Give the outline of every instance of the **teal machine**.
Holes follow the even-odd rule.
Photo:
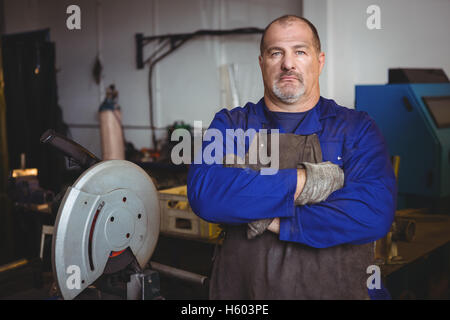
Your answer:
[[[439,83],[432,83],[426,75],[427,70],[415,70],[414,76],[409,79],[408,74],[400,69],[394,69],[397,73],[390,71],[390,83],[385,85],[356,85],[355,109],[365,111],[374,119],[381,130],[387,142],[390,154],[400,156],[400,162],[398,174],[398,209],[427,207],[435,211],[450,211],[450,84],[446,76],[438,79]],[[403,78],[398,81],[400,72]]]

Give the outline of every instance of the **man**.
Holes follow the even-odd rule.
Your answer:
[[[320,97],[319,76],[325,64],[325,56],[320,47],[320,40],[315,27],[306,19],[289,15],[274,20],[266,29],[261,40],[261,51],[259,59],[264,85],[264,97],[256,104],[250,103],[232,110],[224,109],[217,113],[210,126],[226,135],[226,129],[280,129],[280,169],[275,175],[263,175],[255,168],[217,164],[192,164],[188,176],[188,197],[192,208],[202,219],[225,225],[225,238],[215,257],[210,285],[210,299],[368,299],[366,268],[373,263],[374,241],[382,237],[389,231],[395,212],[395,179],[383,138],[372,119],[365,113],[338,106],[334,101]],[[284,165],[281,157],[294,156],[298,166]]]

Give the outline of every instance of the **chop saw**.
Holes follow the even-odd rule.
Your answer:
[[[145,268],[156,246],[159,234],[160,222],[160,212],[157,191],[151,179],[143,169],[129,161],[121,160],[102,161],[81,146],[49,129],[41,138],[41,142],[50,144],[75,160],[85,170],[81,175],[67,190],[60,204],[54,228],[52,247],[52,262],[55,279],[59,292],[64,299],[75,299],[82,293],[94,288],[103,294],[107,293],[118,298],[133,299],[154,299],[159,297],[159,273]]]

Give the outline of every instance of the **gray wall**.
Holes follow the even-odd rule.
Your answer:
[[[345,106],[354,108],[354,92],[356,84],[385,84],[388,80],[388,69],[400,67],[421,68],[442,68],[450,77],[450,43],[449,39],[450,23],[450,0],[376,0],[304,0],[304,16],[311,19],[316,25],[325,45],[326,61],[325,68],[321,81],[322,94],[331,98]],[[369,16],[366,12],[367,7],[373,4],[379,5],[381,12],[381,30],[369,30],[366,25],[366,21]]]
[[[234,0],[128,0],[104,0],[100,1],[86,0],[5,0],[6,33],[11,33],[27,31],[50,27],[52,40],[56,42],[59,102],[63,109],[65,121],[70,124],[98,124],[97,111],[104,92],[103,87],[115,82],[119,91],[124,125],[149,126],[149,110],[147,82],[148,68],[137,70],[135,66],[135,49],[134,36],[138,31],[148,35],[189,32],[201,29],[224,29],[250,26],[264,28],[272,19],[287,13],[302,15],[302,2],[297,0],[254,0],[250,1]],[[194,120],[202,120],[204,126],[208,126],[215,113],[223,107],[232,107],[224,65],[233,65],[238,89],[239,102],[256,101],[264,94],[257,60],[260,35],[227,38],[204,38],[191,41],[157,65],[154,76],[154,102],[155,126],[163,127],[177,120],[182,120],[192,125]],[[83,128],[71,127],[73,138],[96,154],[101,156],[99,130],[95,128]],[[138,129],[125,129],[125,137],[139,148],[152,146],[149,130]],[[81,30],[70,31],[66,27],[66,7],[72,3],[81,7]],[[103,86],[98,86],[90,74],[98,49],[103,61]],[[159,137],[165,136],[165,130],[159,130]],[[146,48],[146,58],[152,48]]]

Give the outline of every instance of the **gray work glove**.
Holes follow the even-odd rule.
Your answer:
[[[268,219],[263,219],[255,221],[248,223],[247,233],[247,237],[248,239],[252,239],[261,234],[265,231],[273,220],[275,218],[266,218]]]
[[[279,133],[279,169],[296,168],[298,167],[299,163],[307,162],[312,163],[322,162],[322,153],[319,140],[317,134],[307,135],[302,135]],[[268,218],[255,221],[248,223],[247,234],[247,239],[252,239],[264,232],[273,220],[273,218]],[[271,154],[271,139],[267,138],[265,141],[259,141],[258,139],[254,139],[252,143],[265,144],[269,144],[268,146]],[[258,170],[262,167],[258,164],[256,165],[230,165],[236,167],[249,167],[254,170]],[[248,163],[248,154],[247,152],[245,162]]]
[[[344,183],[344,172],[339,166],[327,161],[328,162],[314,163],[303,162],[300,166],[304,168],[306,173],[306,181],[301,193],[295,201],[295,205],[315,204],[323,201],[327,199],[331,193],[343,187]],[[254,238],[264,232],[273,220],[273,218],[259,220],[248,223],[247,234],[247,238],[250,239]]]
[[[295,201],[295,205],[315,204],[323,201],[327,199],[331,193],[343,187],[344,183],[344,172],[339,166],[327,161],[328,162],[317,163],[317,164],[305,162],[301,164],[304,168],[306,172],[306,181],[301,193]]]

